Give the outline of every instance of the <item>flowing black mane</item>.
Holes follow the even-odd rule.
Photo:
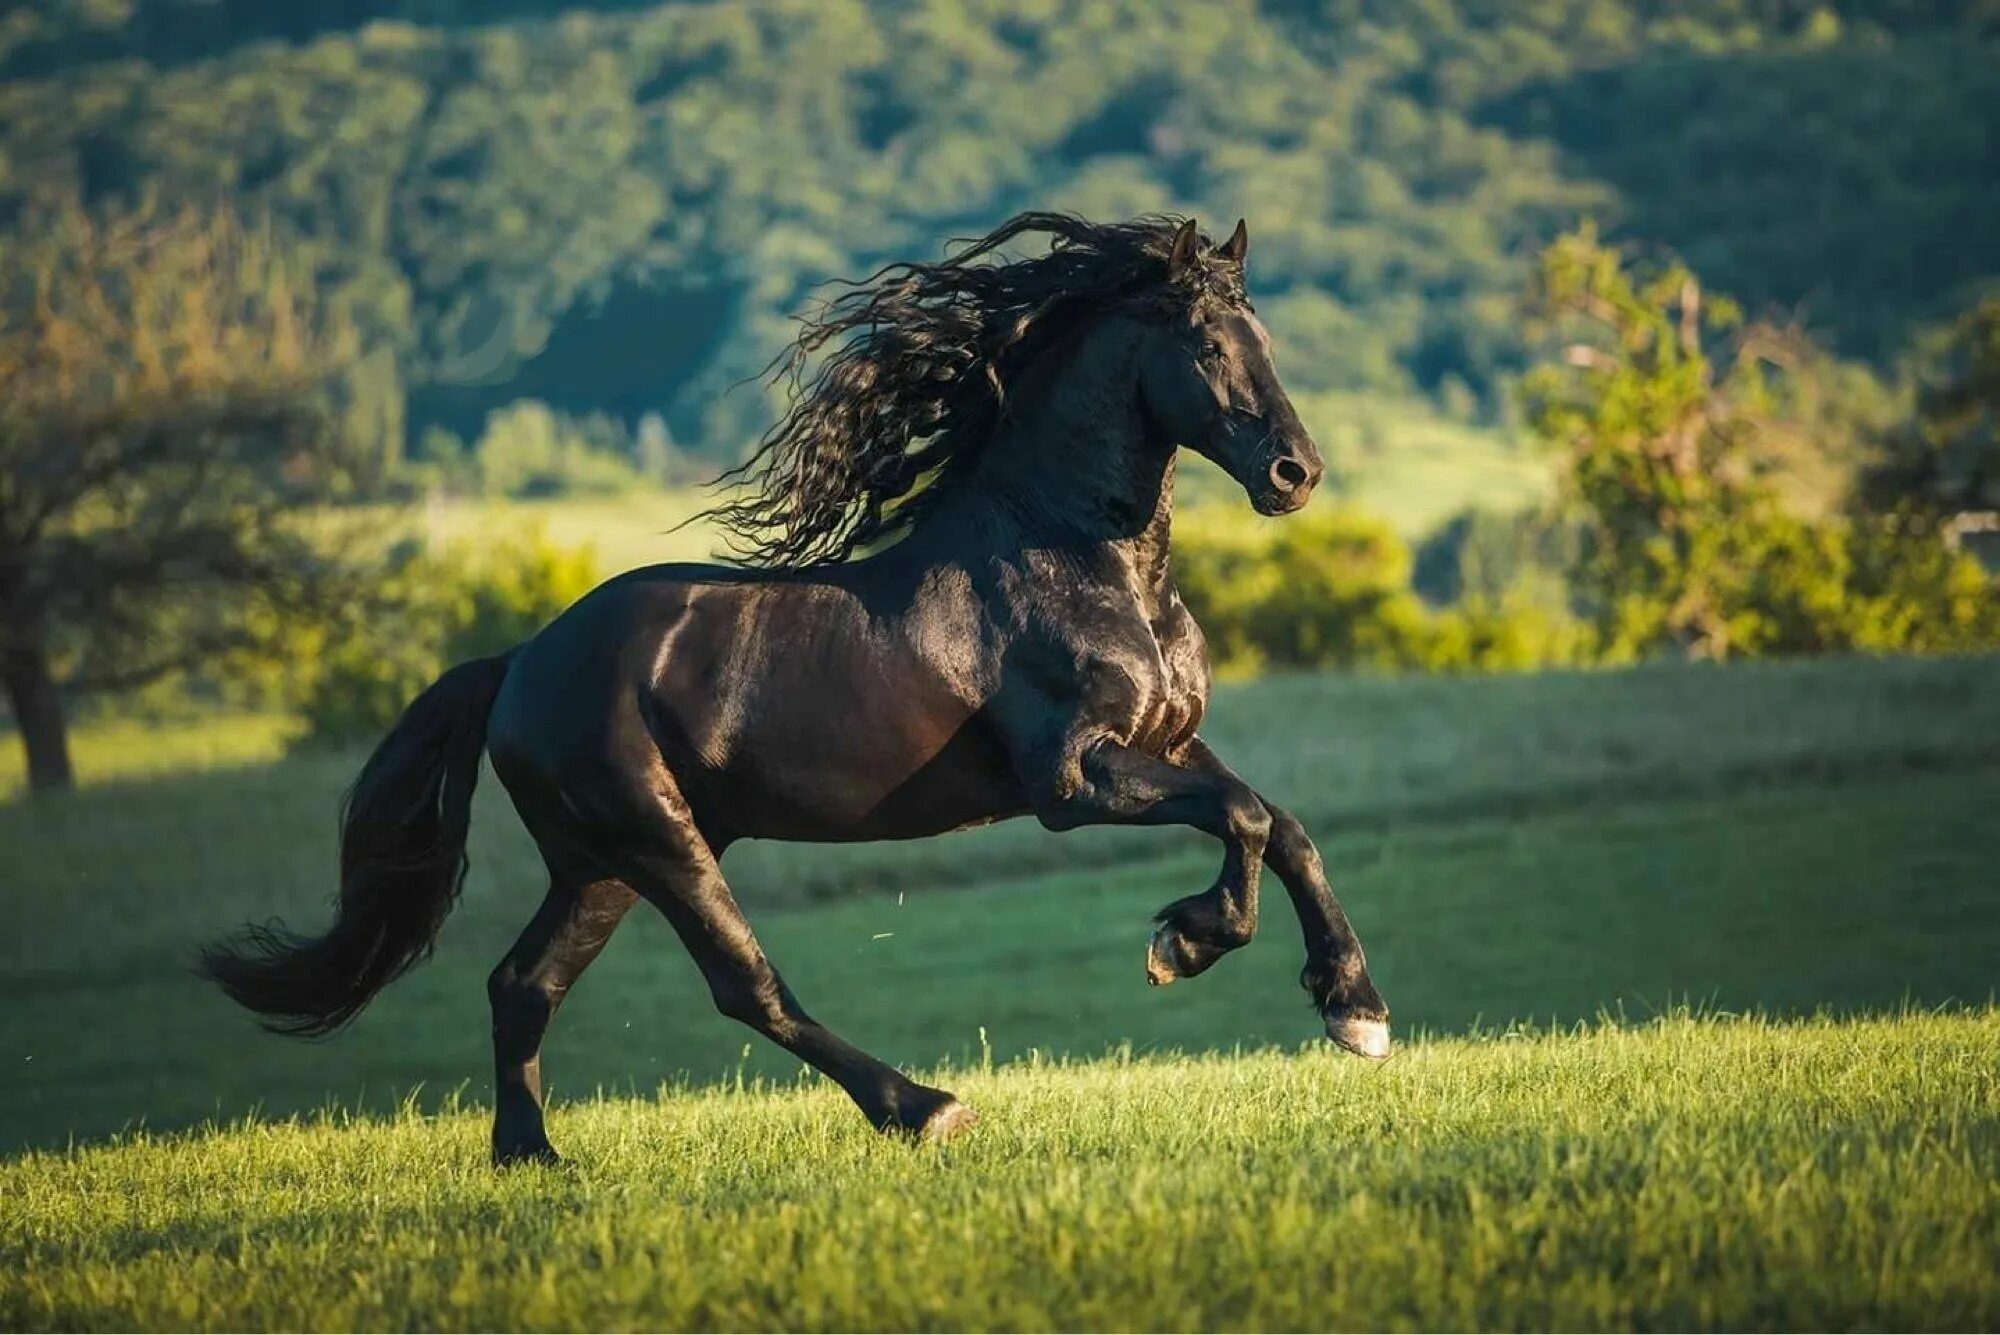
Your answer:
[[[1167,260],[1181,217],[1153,215],[1107,225],[1060,213],[1027,211],[936,263],[894,263],[841,292],[804,318],[796,341],[772,363],[771,376],[789,389],[790,406],[745,462],[719,480],[744,484],[750,494],[707,511],[745,562],[764,567],[797,567],[845,559],[859,548],[898,535],[915,522],[938,489],[925,483],[974,454],[1000,420],[1016,375],[1043,349],[1089,314],[1113,308],[1183,311],[1204,300],[1242,302],[1240,269],[1201,263],[1170,284]],[[1000,259],[1001,247],[1029,233],[1050,237],[1050,250],[1027,258]]]

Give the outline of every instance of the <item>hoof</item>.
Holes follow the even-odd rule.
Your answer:
[[[1172,962],[1178,955],[1172,926],[1163,923],[1156,928],[1148,944],[1146,960],[1146,978],[1149,985],[1157,987],[1171,984],[1182,975]]]
[[[546,1140],[538,1143],[517,1145],[505,1147],[495,1146],[492,1157],[494,1166],[502,1169],[524,1164],[557,1165],[563,1162],[560,1156]]]
[[[919,1141],[930,1144],[939,1144],[958,1136],[978,1123],[980,1117],[973,1109],[953,1098],[944,1103],[927,1118],[919,1133]]]
[[[1349,1052],[1368,1059],[1378,1061],[1389,1057],[1392,1046],[1388,1024],[1385,1020],[1354,1018],[1329,1018],[1326,1022],[1327,1036],[1333,1043]]]

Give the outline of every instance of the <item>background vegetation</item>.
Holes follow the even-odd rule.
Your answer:
[[[0,220],[20,226],[32,201],[77,195],[98,208],[151,195],[267,215],[311,257],[320,290],[365,333],[368,351],[347,377],[388,465],[437,428],[471,441],[494,409],[526,397],[579,417],[601,411],[633,431],[654,411],[678,448],[730,460],[766,409],[755,394],[720,392],[761,365],[816,282],[919,253],[1030,205],[1115,215],[1167,207],[1252,220],[1258,297],[1297,389],[1425,399],[1447,414],[1504,421],[1507,384],[1529,358],[1515,304],[1539,247],[1589,213],[1616,239],[1671,248],[1754,315],[1782,306],[1840,354],[1888,367],[1922,328],[1955,315],[2000,263],[2000,16],[1988,0],[1445,0],[1419,5],[1353,0],[1098,3],[1094,0],[751,0],[747,3],[361,0],[286,8],[206,0],[57,0],[6,6],[0,30]]]

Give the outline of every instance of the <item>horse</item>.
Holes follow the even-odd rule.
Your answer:
[[[1285,887],[1305,938],[1301,981],[1335,1045],[1371,1059],[1389,1054],[1388,1012],[1312,841],[1296,818],[1243,782],[1199,736],[1211,680],[1202,634],[1175,589],[1169,555],[1177,451],[1190,447],[1222,468],[1266,517],[1298,511],[1323,475],[1323,457],[1288,399],[1245,286],[1246,225],[1218,245],[1190,219],[1156,214],[1117,224],[1031,211],[933,261],[892,264],[820,301],[771,372],[789,390],[788,409],[728,479],[737,491],[707,511],[735,549],[736,563],[652,565],[608,580],[514,650],[454,666],[417,697],[367,761],[343,805],[336,919],[317,937],[255,923],[205,949],[201,971],[277,1033],[323,1035],[347,1025],[385,985],[426,957],[464,882],[470,803],[484,752],[547,864],[547,896],[489,979],[496,1088],[491,1147],[495,1164],[557,1160],[544,1128],[540,1053],[565,996],[639,899],[665,915],[704,977],[715,1006],[833,1079],[877,1129],[935,1142],[977,1122],[970,1107],[853,1047],[809,1014],[759,945],[720,870],[725,850],[744,838],[831,842],[920,838],[1030,814],[1052,832],[1093,824],[1193,826],[1223,845],[1215,883],[1159,910],[1145,952],[1150,984],[1194,977],[1251,940],[1263,865]]]

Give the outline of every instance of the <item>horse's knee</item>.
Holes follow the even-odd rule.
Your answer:
[[[1318,850],[1300,822],[1290,813],[1278,808],[1269,808],[1271,819],[1270,835],[1266,847],[1268,859],[1279,869],[1308,877],[1320,876],[1322,871]]]
[[[793,1027],[793,1009],[775,973],[762,975],[715,977],[710,979],[711,998],[720,1014],[775,1038],[780,1038]]]
[[[521,973],[510,960],[496,967],[488,976],[487,987],[489,1002],[495,1010],[529,1014],[546,1012],[550,1005],[552,989],[542,982]]]
[[[1248,788],[1237,784],[1225,796],[1225,822],[1230,838],[1259,851],[1267,847],[1273,832],[1273,819],[1265,804]]]

